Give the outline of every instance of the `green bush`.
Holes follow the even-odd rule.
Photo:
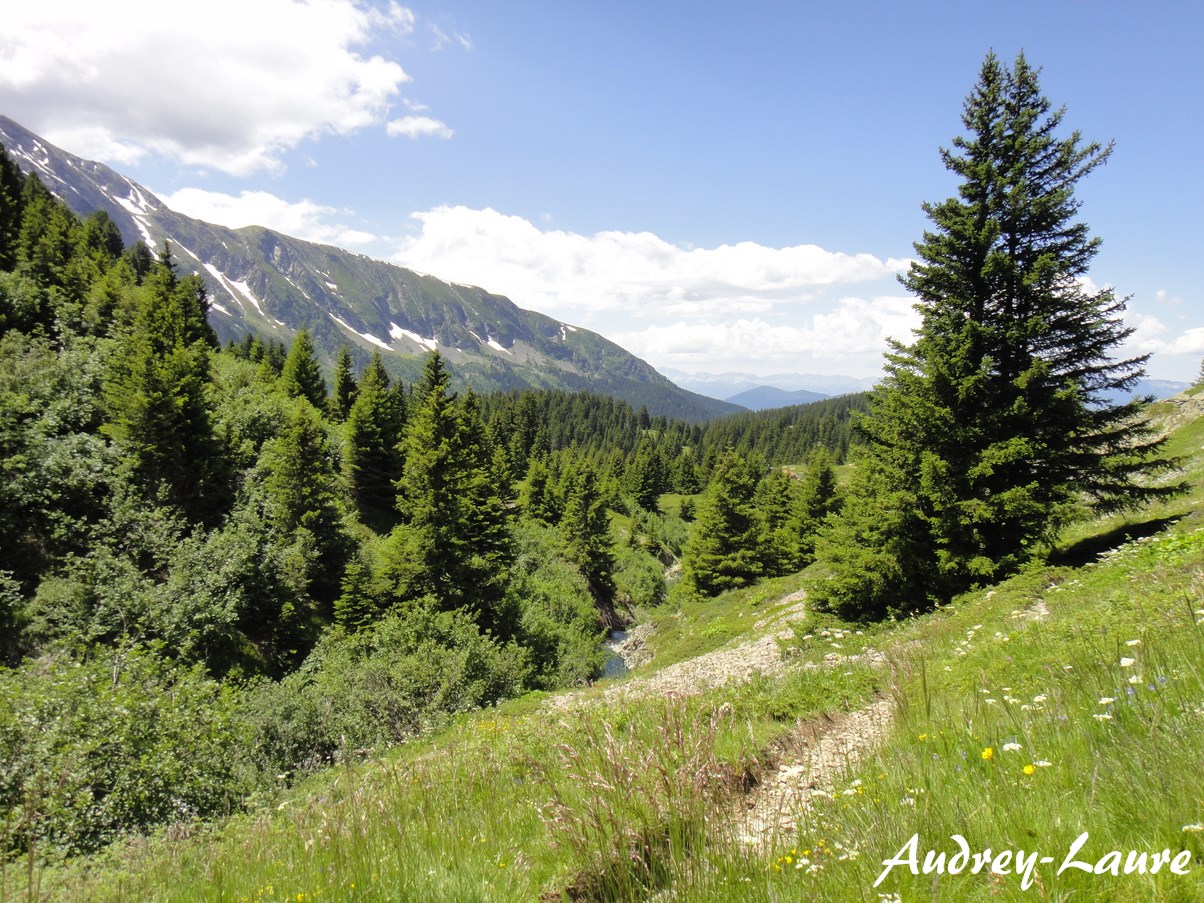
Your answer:
[[[81,661],[64,654],[50,654],[12,670],[0,669],[0,808],[3,812],[3,854],[18,852],[32,845],[43,855],[88,852],[106,845],[121,833],[225,813],[237,807],[256,781],[244,758],[245,738],[237,715],[238,693],[206,677],[199,666],[186,669],[145,648],[108,649],[101,655]]]
[[[623,548],[617,550],[614,579],[616,586],[616,603],[645,608],[656,607],[664,602],[666,595],[666,587],[664,577],[664,569],[659,561],[649,554],[635,549]]]
[[[262,683],[247,707],[261,772],[310,770],[334,757],[338,751],[379,749],[414,737],[441,723],[449,715],[496,703],[524,691],[532,668],[528,651],[513,643],[500,644],[481,631],[468,613],[435,611],[432,606],[419,605],[407,611],[390,613],[370,628],[350,633],[336,627],[324,635],[300,669],[276,684]]]

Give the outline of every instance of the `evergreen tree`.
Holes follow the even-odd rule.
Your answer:
[[[390,381],[380,357],[376,352],[362,378],[346,421],[347,444],[344,459],[351,494],[361,513],[375,519],[384,512],[393,512],[396,493],[394,483],[402,474],[404,455],[401,447],[404,413],[398,410],[397,398],[391,390]]]
[[[297,332],[280,373],[279,385],[289,396],[305,398],[320,412],[327,408],[327,390],[316,355],[315,347],[307,329],[303,328]]]
[[[364,562],[357,557],[349,561],[344,571],[341,583],[341,593],[334,605],[334,617],[336,622],[349,630],[358,631],[370,626],[382,615],[378,595],[374,592],[370,570]]]
[[[309,579],[311,594],[322,603],[330,604],[337,594],[350,543],[343,524],[342,492],[334,462],[334,455],[322,419],[314,408],[304,403],[293,406],[282,434],[265,445],[260,458],[266,501],[266,515],[278,535],[295,536],[304,530],[308,535],[305,542],[315,550],[314,563]]]
[[[206,320],[202,291],[193,279],[179,281],[165,252],[149,273],[137,299],[133,322],[123,330],[105,382],[105,400],[109,418],[101,430],[118,442],[138,478],[152,491],[164,493],[165,499],[195,519],[209,520],[217,515],[227,500],[221,444],[214,434],[206,391],[209,380],[210,348],[216,340]]]
[[[560,528],[565,544],[566,557],[577,566],[588,582],[596,601],[608,604],[614,597],[614,552],[609,519],[605,504],[592,470],[584,469],[576,474],[568,495]]]
[[[841,508],[841,498],[830,454],[826,448],[820,446],[812,455],[795,500],[794,508],[790,521],[790,529],[794,532],[798,545],[798,559],[795,566],[802,567],[814,560],[816,537],[828,517]]]
[[[465,409],[449,389],[450,378],[437,351],[427,359],[406,429],[404,478],[398,483],[398,506],[404,521],[391,537],[390,564],[401,600],[417,600],[430,596],[444,609],[470,609],[482,626],[504,630],[509,626],[499,623],[502,600],[514,554],[509,532],[509,514],[499,492],[483,424],[473,402]]]
[[[336,358],[333,376],[333,383],[329,407],[334,419],[341,422],[347,420],[356,397],[357,385],[352,369],[352,360],[350,350],[346,345],[341,345]]]
[[[519,503],[526,516],[548,525],[555,525],[560,520],[560,511],[551,486],[548,466],[542,457],[532,457],[519,496]]]
[[[682,565],[685,576],[699,593],[708,596],[750,584],[766,573],[765,548],[767,529],[762,513],[754,503],[759,478],[746,459],[729,450],[719,460],[698,508],[697,520],[683,552]]]
[[[763,477],[758,485],[755,500],[766,526],[766,543],[762,552],[768,573],[776,575],[787,573],[801,567],[800,535],[793,521],[793,517],[799,493],[796,481],[779,468],[774,468]]]
[[[0,144],[0,271],[7,272],[12,271],[16,265],[18,257],[18,245],[24,208],[23,194],[25,177],[4,148]]]
[[[873,480],[860,482],[887,499],[914,495],[915,511],[905,518],[907,536],[884,537],[879,563],[917,583],[887,590],[906,607],[919,607],[1011,573],[1085,503],[1100,511],[1119,510],[1180,491],[1180,486],[1139,480],[1168,467],[1140,414],[1144,399],[1113,405],[1109,394],[1131,387],[1141,375],[1145,357],[1117,361],[1108,356],[1131,332],[1120,319],[1125,304],[1109,289],[1090,291],[1081,282],[1100,244],[1076,218],[1075,185],[1109,157],[1110,147],[1081,143],[1080,135],[1058,136],[1063,117],[1040,92],[1036,73],[1021,55],[1010,70],[989,54],[963,112],[966,134],[941,154],[947,168],[961,179],[958,196],[924,208],[934,226],[916,246],[919,261],[900,281],[917,296],[921,325],[913,345],[893,344],[884,379],[860,425],[871,446]],[[882,611],[886,600],[841,598],[835,604]],[[896,554],[915,555],[914,561],[889,561]],[[855,511],[874,507],[869,500],[859,499]],[[834,568],[834,585],[848,579]]]
[[[660,495],[669,489],[668,471],[663,457],[657,445],[651,438],[645,437],[640,441],[627,472],[626,479],[629,490],[640,507],[649,511],[656,511]]]

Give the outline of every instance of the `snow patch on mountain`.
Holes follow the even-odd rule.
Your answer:
[[[370,333],[362,333],[357,331],[348,323],[338,316],[328,311],[327,314],[341,326],[350,332],[371,343],[372,343],[385,350],[393,350],[391,346],[387,343]]]
[[[404,329],[395,323],[391,322],[389,334],[394,339],[407,338],[421,345],[429,350],[434,351],[439,347],[436,338],[427,339],[412,331]]]

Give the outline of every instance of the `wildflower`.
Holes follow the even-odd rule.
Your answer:
[[[1135,685],[1141,683],[1142,679],[1140,675],[1135,674],[1128,679],[1128,682]]]
[[[1039,694],[1033,697],[1033,703],[1041,704],[1047,701],[1048,697],[1046,694]]]
[[[1103,721],[1108,720],[1112,720],[1112,715],[1109,713],[1097,713],[1091,716],[1097,720]]]
[[[1119,663],[1121,668],[1125,668],[1133,666],[1135,663],[1135,659],[1128,657],[1122,657]]]
[[[1198,822],[1182,826],[1182,832],[1189,833],[1193,833],[1204,832],[1204,825]]]
[[[1035,773],[1036,769],[1036,765],[1030,763],[1025,765],[1023,769],[1024,774],[1031,776]]]
[[[1053,766],[1051,762],[1047,760],[1039,760],[1034,763],[1037,767],[1048,767]]]
[[[984,761],[988,761],[994,758],[994,749],[988,746],[983,749],[981,753],[981,757]]]
[[[1133,639],[1126,642],[1125,646],[1133,647],[1137,646],[1141,644],[1141,639]]]
[[[1018,751],[1022,748],[1021,744],[1014,742],[1010,742],[1003,745],[1002,751],[1007,752]]]
[[[1099,699],[1099,704],[1104,705],[1108,705],[1114,703],[1115,699],[1112,697],[1103,697]]]

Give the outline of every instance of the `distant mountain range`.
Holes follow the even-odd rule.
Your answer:
[[[0,116],[0,142],[23,170],[35,174],[80,216],[103,210],[116,222],[127,244],[142,240],[156,250],[169,241],[181,270],[201,273],[212,295],[211,321],[222,340],[252,333],[286,342],[303,326],[310,331],[320,355],[328,366],[341,344],[349,345],[362,365],[378,349],[390,370],[404,379],[415,380],[429,351],[438,348],[461,383],[470,383],[479,391],[518,388],[547,388],[607,394],[657,414],[697,421],[738,411],[738,406],[680,388],[649,365],[600,335],[518,307],[511,300],[478,287],[455,284],[334,247],[307,242],[258,226],[235,229],[209,224],[172,211],[149,190],[100,163],[84,160],[60,149],[7,118]]]
[[[733,403],[754,410],[808,403],[825,397],[867,391],[879,381],[879,377],[869,378],[809,374],[781,373],[764,376],[740,372],[710,373],[690,373],[666,368],[662,372],[680,386],[691,391]],[[1189,383],[1171,380],[1143,379],[1138,381],[1130,392],[1118,395],[1110,400],[1117,401],[1135,395],[1150,395],[1157,399],[1167,398],[1190,387]]]
[[[739,393],[730,397],[727,401],[755,411],[812,403],[832,396],[815,392],[804,389],[789,391],[770,386],[763,385]]]
[[[865,391],[872,387],[879,379],[811,374],[783,373],[764,375],[739,372],[709,373],[691,373],[665,368],[661,371],[678,385],[691,391],[719,399],[732,399],[746,392],[769,388],[789,393],[804,391],[814,394],[822,398]],[[795,401],[788,401],[783,404],[806,403]]]

